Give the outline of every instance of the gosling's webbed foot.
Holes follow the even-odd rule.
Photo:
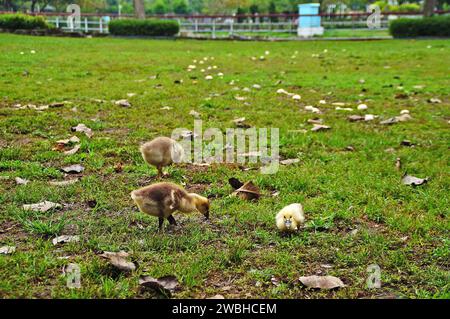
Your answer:
[[[176,226],[177,224],[177,223],[173,216],[171,215],[167,218],[168,220],[170,225]]]

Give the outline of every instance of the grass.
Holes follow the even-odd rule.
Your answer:
[[[347,28],[343,29],[325,29],[324,34],[320,36],[315,36],[318,38],[367,38],[386,37],[390,36],[389,30],[385,29],[352,28]],[[297,36],[296,32],[257,32],[259,33],[251,32],[234,32],[235,35],[252,37],[256,37],[279,38],[281,39],[286,38],[294,38]],[[225,37],[225,38],[229,36],[229,32],[218,31],[215,34],[217,38]],[[200,35],[212,37],[212,32],[205,32]]]
[[[85,39],[34,37],[0,34],[0,245],[15,245],[16,253],[0,256],[0,298],[132,298],[153,297],[138,288],[139,275],[175,275],[182,285],[175,297],[201,298],[221,294],[228,298],[378,298],[384,296],[415,298],[449,298],[449,195],[448,154],[449,128],[449,41],[305,42],[264,43],[208,41],[160,41],[99,38]],[[280,155],[284,158],[299,158],[301,163],[281,167],[275,175],[262,175],[254,170],[244,171],[233,165],[214,165],[210,167],[172,166],[170,180],[211,198],[211,223],[205,223],[199,214],[176,216],[180,226],[157,233],[157,219],[139,213],[129,197],[130,191],[154,181],[156,170],[145,165],[138,151],[138,144],[160,135],[168,135],[177,127],[194,128],[190,110],[201,112],[205,127],[233,128],[232,119],[244,116],[254,127],[278,127],[280,131]],[[385,119],[397,115],[404,109],[410,110],[413,120],[388,126],[380,125],[378,121],[349,123],[346,118],[349,113],[335,110],[331,102],[345,102],[355,109],[360,100],[369,106],[368,112]],[[274,216],[284,205],[299,201],[305,208],[307,223],[303,230],[293,236],[280,236],[275,228]],[[300,286],[297,277],[316,274],[338,276],[348,287],[331,291],[308,290]],[[228,195],[233,191],[226,180],[231,177],[254,181],[265,195],[257,202],[247,202]],[[138,268],[131,274],[117,273],[98,255],[104,251],[128,251]],[[206,56],[216,57],[213,63],[225,77],[206,81],[200,71],[186,72],[187,65]],[[65,186],[49,186],[48,181],[65,179],[60,167],[81,163],[85,168],[78,183]],[[51,150],[57,141],[75,134],[81,138],[81,148],[74,156]],[[81,270],[81,289],[68,289],[61,269],[69,263],[77,263]],[[320,116],[332,130],[312,133],[307,120],[315,116],[304,110],[304,105],[314,105],[324,111]],[[22,211],[21,206],[44,200],[60,203],[64,208],[41,213]],[[378,289],[366,288],[367,267],[372,264],[380,265],[382,286]],[[63,107],[41,111],[13,108],[15,103],[40,105],[69,100]],[[414,188],[400,184],[405,171],[419,177],[430,177],[428,184]],[[80,235],[80,241],[55,246],[50,242],[54,235]],[[95,133],[91,139],[69,129],[79,123],[85,123]],[[300,103],[275,93],[278,88],[301,94]],[[263,88],[249,92],[232,90],[231,80],[240,88],[260,84]],[[110,101],[128,98],[133,107],[124,109]],[[16,185],[14,177],[29,179],[28,185]],[[262,55],[267,49],[271,52],[264,61],[250,59]],[[400,146],[403,139],[412,140],[416,147]],[[247,96],[248,105],[235,99],[235,95]],[[402,170],[395,170],[396,157],[402,160]],[[443,103],[428,103],[428,98],[440,98]],[[269,195],[274,189],[279,192],[278,198]],[[407,98],[394,98],[402,91]],[[355,151],[344,151],[351,144]],[[294,132],[306,128],[308,133]]]

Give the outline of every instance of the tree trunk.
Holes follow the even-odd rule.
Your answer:
[[[436,4],[436,0],[425,0],[424,3],[423,13],[424,17],[429,17],[433,15],[435,6]]]
[[[145,19],[145,15],[144,0],[133,0],[134,4],[134,9],[136,18],[141,19]]]
[[[35,12],[35,7],[37,3],[37,0],[32,0],[30,9],[32,13]]]

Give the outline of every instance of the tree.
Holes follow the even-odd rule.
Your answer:
[[[429,17],[433,15],[434,13],[434,9],[436,5],[436,0],[424,0],[424,4],[423,13],[424,17]]]
[[[272,1],[269,3],[268,12],[270,14],[276,14],[277,12],[276,5],[274,1]],[[278,22],[278,17],[270,17],[270,21],[273,22]]]
[[[173,9],[174,13],[179,14],[188,14],[189,12],[189,6],[186,0],[175,0],[173,4]]]
[[[139,19],[145,19],[145,15],[144,0],[133,0],[134,6],[135,16]]]
[[[169,11],[167,6],[165,2],[162,0],[158,0],[154,3],[153,8],[153,13],[163,15],[161,14],[165,14]]]
[[[252,19],[254,23],[256,20],[255,14],[258,14],[259,8],[257,4],[253,4],[251,5],[250,5],[249,9],[250,13],[253,15]]]
[[[245,10],[243,8],[239,7],[238,6],[236,13],[236,14],[238,17],[237,16],[237,21],[238,23],[242,23],[244,20],[244,18],[243,17],[239,17],[240,15],[244,15],[245,14]]]

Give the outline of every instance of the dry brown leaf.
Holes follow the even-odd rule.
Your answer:
[[[56,245],[61,243],[78,242],[80,238],[78,237],[80,236],[62,235],[61,236],[55,237],[52,241],[53,245]]]
[[[225,299],[225,297],[223,295],[219,294],[213,296],[211,297],[205,299]]]
[[[84,167],[78,164],[74,164],[76,165],[72,165],[61,168],[61,170],[65,172],[66,173],[82,173],[80,172],[84,171]]]
[[[421,179],[423,178],[417,178],[417,177],[406,174],[402,177],[402,183],[405,185],[418,186],[427,183],[429,179],[428,177]]]
[[[317,124],[314,124],[313,128],[311,128],[311,131],[317,131],[328,130],[332,128],[329,126]]]
[[[0,248],[0,254],[11,254],[15,252],[16,248],[15,246],[3,246],[1,247]]]
[[[341,287],[345,287],[344,283],[338,278],[333,276],[320,276],[315,275],[311,276],[303,276],[299,278],[299,281],[304,285],[309,288],[322,289],[332,289]]]
[[[115,104],[123,107],[131,107],[131,105],[129,101],[125,99],[123,99],[115,101]]]
[[[66,145],[72,143],[76,143],[80,142],[80,140],[77,136],[73,136],[68,139],[65,139],[56,141],[57,145],[58,144]]]
[[[139,279],[139,285],[143,287],[152,289],[163,293],[169,296],[176,290],[179,285],[177,278],[174,276],[166,276],[158,278],[154,278],[149,276],[144,276]]]
[[[78,144],[74,146],[71,150],[65,151],[64,152],[65,155],[71,155],[75,154],[80,148],[81,146],[82,145]]]
[[[81,132],[85,133],[85,135],[89,138],[91,138],[93,135],[93,133],[91,129],[89,128],[84,124],[81,123],[76,126],[71,128],[72,131],[77,132]]]
[[[136,268],[135,264],[132,262],[127,261],[125,258],[129,256],[129,254],[123,251],[119,251],[121,252],[105,252],[99,256],[109,259],[110,264],[112,265],[119,270],[128,272],[129,271],[134,271]]]
[[[19,177],[16,177],[15,180],[16,184],[21,185],[26,185],[29,181],[30,180],[23,179]]]
[[[24,210],[28,210],[41,212],[45,212],[51,209],[56,208],[60,208],[62,207],[60,204],[48,201],[45,201],[43,202],[38,203],[34,204],[25,204],[22,206]]]
[[[73,179],[61,181],[49,181],[49,184],[55,186],[63,186],[70,185],[75,183],[80,180],[77,178],[75,178]]]
[[[280,161],[280,164],[285,165],[289,165],[300,162],[300,159],[296,158],[292,159],[288,159]]]
[[[249,182],[244,183],[241,187],[236,190],[233,194],[244,200],[255,200],[259,199],[260,195],[261,195],[258,187],[251,182],[252,181],[247,181]]]

